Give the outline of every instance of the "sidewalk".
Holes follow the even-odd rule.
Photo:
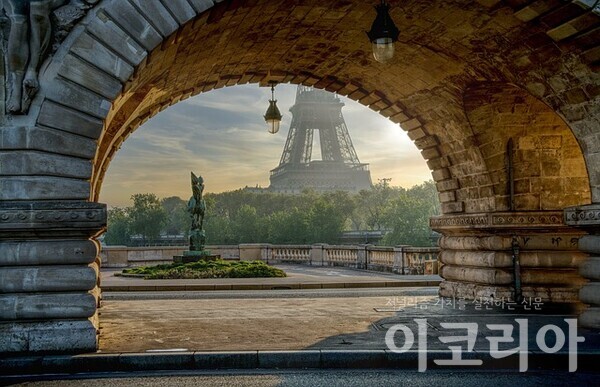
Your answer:
[[[569,329],[569,320],[575,318],[563,307],[549,305],[538,311],[515,310],[509,311],[504,309],[476,310],[476,305],[466,305],[464,309],[440,306],[435,297],[428,297],[415,306],[386,309],[384,316],[372,322],[363,306],[380,301],[372,299],[357,304],[355,323],[361,320],[363,329],[345,330],[314,341],[314,336],[307,338],[319,326],[321,335],[328,331],[319,315],[334,321],[329,328],[348,322],[340,319],[339,309],[330,314],[320,305],[307,304],[302,307],[278,312],[297,317],[291,324],[278,331],[263,323],[271,318],[280,322],[274,309],[266,308],[256,311],[264,319],[257,321],[247,314],[252,306],[223,315],[223,308],[216,313],[220,315],[203,322],[189,318],[191,313],[211,314],[211,311],[182,310],[182,305],[174,305],[171,311],[163,310],[163,319],[175,318],[180,333],[201,340],[194,342],[187,339],[187,347],[172,347],[183,343],[173,341],[173,337],[164,337],[168,345],[160,349],[136,350],[132,352],[105,348],[99,353],[74,356],[34,356],[0,359],[0,375],[27,374],[170,370],[195,370],[277,368],[343,368],[348,369],[397,368],[411,370],[437,369],[464,370],[504,370],[518,372],[520,368],[530,370],[573,370],[597,372],[597,363],[600,357],[600,333],[582,329],[575,335]],[[125,304],[120,315],[120,336],[132,348],[137,344],[125,331],[128,326],[137,330],[125,316],[132,312],[137,322],[140,316],[134,311],[125,312]],[[500,349],[509,351],[517,346],[521,352],[490,354],[490,338],[504,338],[499,325],[514,328],[500,345]],[[392,336],[397,352],[392,351],[385,343],[385,336],[391,327],[398,329]],[[267,336],[276,339],[280,349],[271,349],[264,343]],[[553,332],[562,332],[565,338],[557,343]],[[296,342],[285,339],[281,333],[296,337]],[[407,330],[413,333],[414,342],[410,346]],[[210,342],[219,344],[219,350],[210,350]],[[156,328],[161,324],[155,319],[147,321]],[[475,324],[477,332],[472,331],[463,324]],[[423,324],[425,331],[420,335],[419,324]],[[576,335],[586,340],[577,344]],[[223,324],[232,319],[235,323],[230,326]],[[444,325],[449,323],[460,324],[463,327]],[[459,353],[452,349],[452,345],[460,347]],[[305,324],[298,323],[301,318],[307,319]],[[316,318],[316,324],[309,324],[310,320]],[[149,335],[143,329],[140,336]],[[167,336],[173,331],[162,331]],[[147,304],[138,306],[142,311]],[[235,344],[236,349],[226,350]],[[312,315],[304,314],[313,309]],[[182,315],[173,316],[176,311]],[[407,328],[401,330],[398,324]],[[245,342],[235,340],[245,338]],[[156,311],[147,311],[151,315]]]
[[[136,278],[114,276],[122,270],[106,269],[101,270],[101,278],[102,290],[108,292],[143,291],[203,291],[226,290],[261,290],[284,289],[320,289],[343,288],[382,288],[419,287],[438,286],[441,281],[440,277],[436,275],[400,275],[389,273],[376,272],[337,267],[324,267],[300,265],[273,265],[287,272],[288,278],[225,279],[171,280],[147,280]]]

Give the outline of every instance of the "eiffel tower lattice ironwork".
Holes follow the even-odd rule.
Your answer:
[[[290,110],[293,116],[290,128],[282,156],[278,167],[271,171],[269,190],[277,192],[298,193],[307,188],[311,188],[319,192],[340,190],[344,191],[355,192],[372,187],[369,165],[360,162],[351,140],[342,112],[344,104],[336,95],[306,86],[298,86],[295,104]],[[320,147],[321,160],[313,160],[313,147],[315,132],[317,130]]]

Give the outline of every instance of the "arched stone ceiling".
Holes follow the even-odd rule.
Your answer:
[[[97,45],[116,55],[123,64],[113,78],[124,83],[123,87],[109,86],[102,97],[112,103],[111,108],[85,112],[104,122],[94,163],[91,198],[96,198],[109,162],[128,135],[156,113],[181,100],[216,88],[251,82],[265,84],[270,80],[311,85],[348,96],[400,124],[421,150],[441,193],[444,213],[493,211],[496,207],[494,185],[464,108],[463,97],[469,86],[483,82],[509,83],[542,101],[563,117],[583,147],[588,164],[599,159],[591,147],[597,136],[598,100],[598,59],[595,53],[599,23],[597,15],[584,7],[573,3],[552,5],[548,2],[515,1],[421,0],[392,1],[392,16],[402,32],[395,59],[385,66],[372,60],[365,32],[375,16],[371,3],[360,0],[321,1],[309,0],[280,0],[224,1],[194,16],[207,1],[176,1],[195,13],[179,17],[173,6],[167,12],[163,3],[153,2],[104,0],[89,17],[75,44]],[[58,68],[58,82],[77,82],[70,64]],[[54,93],[45,103],[59,103],[73,109],[75,103],[61,100],[65,95]],[[71,49],[62,60],[85,61],[84,55]],[[598,174],[592,176],[592,192],[596,194],[600,181]],[[123,36],[130,46],[115,40],[114,36]],[[548,3],[547,9],[535,8],[536,3]],[[78,66],[96,66],[105,71],[100,64],[82,63]],[[164,12],[157,12],[151,7],[162,7]],[[79,82],[85,89],[95,88]],[[50,125],[41,118],[40,124]]]

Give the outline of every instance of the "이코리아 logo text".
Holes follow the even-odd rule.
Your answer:
[[[519,366],[520,372],[528,371],[529,349],[529,325],[527,319],[514,319],[518,326],[518,340],[513,337],[514,326],[510,324],[485,324],[486,329],[499,334],[485,336],[486,340],[489,344],[489,355],[495,359],[501,359],[512,355],[519,354]],[[550,354],[555,353],[568,346],[569,372],[575,372],[577,368],[577,344],[586,341],[583,337],[577,335],[577,319],[563,319],[568,325],[566,332],[556,325],[550,324],[542,326],[535,334],[535,343],[542,352]],[[480,324],[463,322],[457,323],[443,322],[439,325],[450,332],[454,330],[466,330],[466,335],[458,335],[439,336],[438,340],[444,344],[461,343],[466,343],[466,351],[472,355],[477,340]],[[385,337],[385,342],[388,348],[395,353],[402,353],[410,351],[413,347],[415,342],[415,333],[408,326],[401,324],[396,324],[389,328]],[[423,373],[427,368],[428,324],[426,319],[414,319],[418,328],[417,336],[418,364],[418,370]],[[484,360],[471,358],[463,360],[463,347],[459,345],[448,345],[451,355],[451,359],[434,359],[434,364],[449,366],[481,366]],[[518,342],[518,346],[508,349],[500,349],[500,346]],[[402,339],[401,333],[404,337],[403,344],[398,346]],[[546,340],[553,335],[555,340]]]

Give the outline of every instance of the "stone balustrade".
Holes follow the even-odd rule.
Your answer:
[[[325,244],[305,245],[239,244],[241,245],[224,245],[206,246],[212,254],[219,255],[224,259],[233,260],[262,260],[270,264],[283,263],[298,263],[319,266],[342,266],[381,271],[387,271],[405,274],[438,274],[438,263],[439,247],[417,247],[407,246],[385,247],[366,245],[329,245]],[[131,247],[119,246],[105,246],[100,254],[102,261],[102,267],[111,268],[163,264],[173,262],[173,256],[182,254],[188,248],[184,246]]]

